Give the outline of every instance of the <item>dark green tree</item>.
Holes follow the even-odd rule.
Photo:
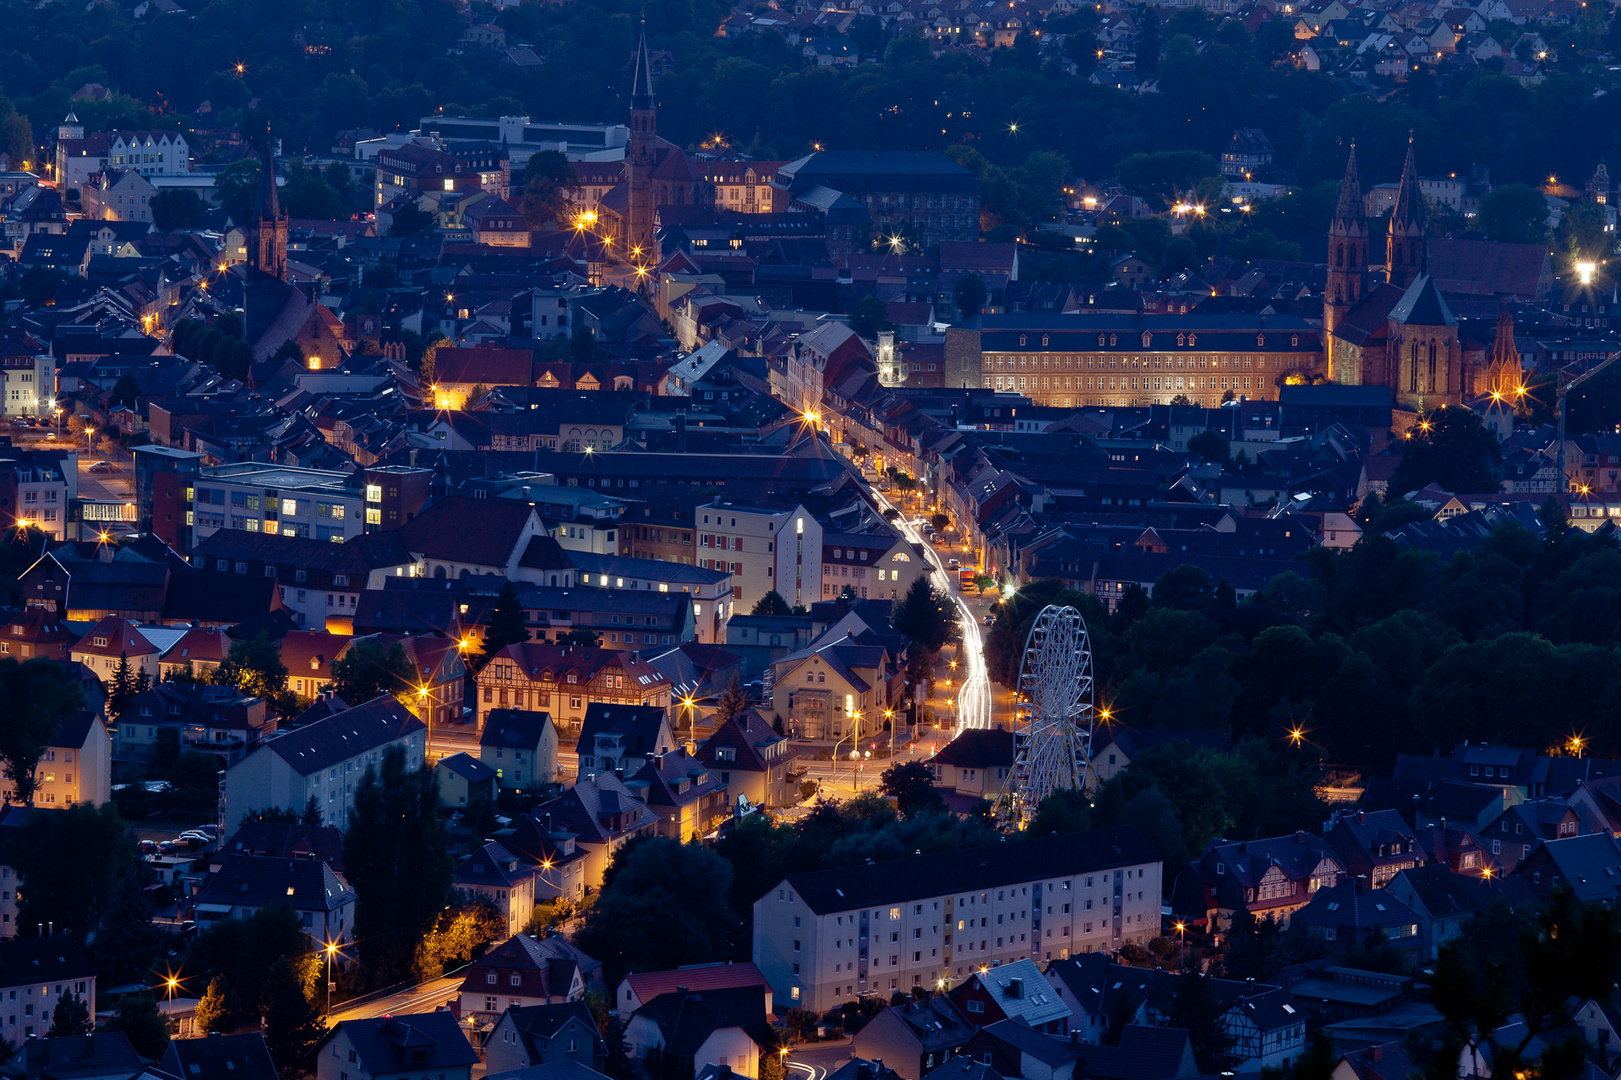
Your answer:
[[[575,941],[590,955],[601,959],[611,971],[667,970],[685,965],[717,961],[727,956],[737,918],[728,900],[732,882],[732,867],[719,855],[698,844],[683,845],[669,838],[652,837],[632,841],[617,851],[600,893]]]
[[[743,688],[738,677],[734,675],[718,699],[715,711],[709,719],[718,726],[735,717],[739,717],[753,705],[748,694]]]
[[[7,658],[0,660],[0,715],[6,718],[0,725],[0,765],[12,785],[16,801],[25,805],[32,802],[35,785],[35,772],[40,758],[63,723],[86,708],[83,693],[64,665],[43,657],[21,662]]]
[[[895,329],[895,325],[889,320],[887,305],[875,295],[868,295],[858,301],[852,311],[849,324],[851,329],[865,340],[875,341],[880,331]]]
[[[1176,975],[1165,1025],[1188,1031],[1195,1059],[1201,1072],[1208,1075],[1216,1075],[1230,1069],[1238,1061],[1233,1052],[1236,1041],[1228,1032],[1222,1019],[1228,1004],[1216,991],[1209,977],[1199,972],[1187,971]]]
[[[434,214],[422,209],[413,202],[393,211],[388,236],[399,238],[420,238],[431,237],[437,227],[437,218]]]
[[[362,638],[352,641],[332,663],[332,687],[335,694],[344,701],[357,705],[389,693],[405,695],[411,692],[416,682],[416,673],[400,642],[385,644],[377,639]]]
[[[272,969],[281,961],[298,963],[310,955],[310,942],[298,918],[284,902],[262,908],[251,917],[219,920],[200,936],[193,948],[190,960],[212,975],[210,994],[217,984],[220,990],[221,1023],[224,1027],[259,1020]]]
[[[262,631],[251,640],[234,642],[227,656],[215,671],[215,682],[220,685],[234,686],[245,693],[276,703],[286,694],[288,672],[281,660],[279,646]]]
[[[103,1030],[122,1032],[129,1040],[136,1053],[149,1060],[161,1060],[170,1041],[166,1022],[159,1010],[155,999],[147,993],[125,994],[118,999],[116,1015],[103,1025]]]
[[[1546,243],[1548,236],[1547,221],[1549,214],[1547,201],[1539,190],[1526,184],[1507,184],[1495,188],[1482,198],[1475,222],[1476,229],[1497,241],[1505,243],[1536,244]]]
[[[1213,429],[1207,429],[1192,436],[1188,441],[1187,448],[1189,453],[1211,463],[1227,465],[1231,454],[1230,441],[1220,432]]]
[[[482,663],[486,664],[507,646],[530,640],[525,613],[517,593],[511,582],[505,582],[491,610],[485,629],[482,652]]]
[[[602,644],[601,634],[588,628],[581,627],[569,631],[557,639],[558,643],[566,645],[577,645],[587,647],[598,647]]]
[[[944,809],[944,801],[934,782],[929,766],[920,761],[908,761],[892,765],[884,770],[880,779],[880,792],[896,800],[897,808],[903,817],[910,818],[921,814],[938,813]]]
[[[92,951],[102,983],[108,986],[121,986],[149,978],[153,966],[164,947],[164,940],[152,921],[152,905],[137,876],[131,873],[119,882],[100,921]]]
[[[344,840],[345,867],[356,896],[355,926],[361,963],[377,983],[386,985],[414,976],[416,946],[431,929],[450,896],[454,862],[447,853],[445,824],[438,812],[437,783],[432,770],[406,770],[403,749],[396,747],[387,750],[380,770],[368,768],[357,792]]]
[[[245,157],[229,165],[218,174],[215,179],[214,196],[217,204],[226,210],[233,222],[239,225],[249,225],[257,220],[258,194],[260,165],[256,157]]]
[[[164,232],[187,229],[207,208],[198,193],[189,189],[170,189],[162,191],[151,197],[150,205],[154,226],[158,231]]]
[[[278,1074],[282,1078],[307,1076],[313,1072],[315,1050],[327,1027],[306,994],[304,982],[292,958],[282,957],[273,964],[268,973],[260,1001],[265,1040]]]
[[[112,389],[108,403],[116,405],[121,404],[134,407],[140,392],[139,384],[131,372],[124,372],[119,378]]]
[[[953,292],[953,301],[960,319],[967,320],[974,318],[980,314],[989,298],[989,294],[983,278],[978,273],[967,273],[958,277]]]
[[[949,641],[961,634],[960,622],[955,605],[946,597],[937,592],[927,575],[915,579],[900,603],[896,605],[892,622],[895,630],[931,654],[937,652]]]
[[[1151,75],[1158,71],[1161,56],[1162,42],[1157,9],[1152,5],[1146,4],[1136,9],[1135,18],[1138,32],[1136,46],[1136,71],[1145,76]]]
[[[522,192],[518,203],[530,228],[536,228],[565,220],[579,197],[579,181],[572,164],[564,154],[555,150],[543,150],[531,155],[522,173]]]
[[[1481,424],[1479,417],[1470,409],[1438,409],[1428,415],[1398,443],[1402,457],[1389,482],[1391,494],[1404,494],[1434,483],[1454,494],[1497,491],[1501,483],[1494,469],[1502,460],[1500,445],[1495,436]]]
[[[58,997],[51,1014],[51,1024],[46,1034],[48,1038],[80,1036],[90,1034],[93,1029],[88,1003],[83,999],[65,989]]]
[[[794,613],[783,597],[775,590],[770,590],[755,603],[750,615],[759,616],[789,616]]]
[[[52,812],[32,814],[19,829],[8,853],[21,881],[18,932],[31,937],[47,923],[54,923],[58,931],[67,931],[80,941],[102,921],[123,881],[137,872],[135,843],[114,802],[98,807],[85,802]],[[74,852],[74,858],[63,858],[63,852]]]

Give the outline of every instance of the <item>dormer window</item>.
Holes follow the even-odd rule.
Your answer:
[[[98,636],[93,639],[93,647],[106,647],[108,643],[108,638],[104,636]]]

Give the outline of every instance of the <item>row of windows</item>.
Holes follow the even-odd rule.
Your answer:
[[[1198,356],[1108,357],[1065,355],[1035,357],[1027,356],[987,356],[987,367],[993,371],[1068,371],[1129,370],[1136,369],[1176,371],[1201,370],[1285,370],[1296,362],[1290,357],[1215,354]]]

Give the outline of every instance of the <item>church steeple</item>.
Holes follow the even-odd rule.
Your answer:
[[[1387,281],[1405,289],[1427,270],[1428,253],[1424,201],[1417,179],[1413,146],[1410,138],[1395,203],[1391,213],[1387,239]]]
[[[1324,325],[1327,348],[1333,350],[1333,332],[1364,294],[1368,262],[1369,236],[1353,143],[1348,157],[1338,203],[1329,228],[1328,265],[1324,296]],[[1347,372],[1333,372],[1336,381],[1354,382]]]
[[[280,206],[271,136],[268,123],[257,116],[251,124],[244,124],[248,140],[260,159],[258,190],[255,221],[239,223],[254,234],[247,251],[250,270],[279,281],[286,281],[287,216]]]
[[[657,202],[651,175],[657,163],[656,111],[650,62],[644,26],[638,41],[630,105],[630,128],[626,147],[625,166],[628,200],[624,249],[618,253],[624,260],[638,266],[645,265],[653,256],[653,226]]]

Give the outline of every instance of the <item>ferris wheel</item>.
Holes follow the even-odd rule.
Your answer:
[[[1093,727],[1093,667],[1088,632],[1081,614],[1073,607],[1048,605],[1037,615],[1027,638],[1015,697],[1015,760],[1001,800],[1003,818],[1024,827],[1044,799],[1059,789],[1084,789]]]

